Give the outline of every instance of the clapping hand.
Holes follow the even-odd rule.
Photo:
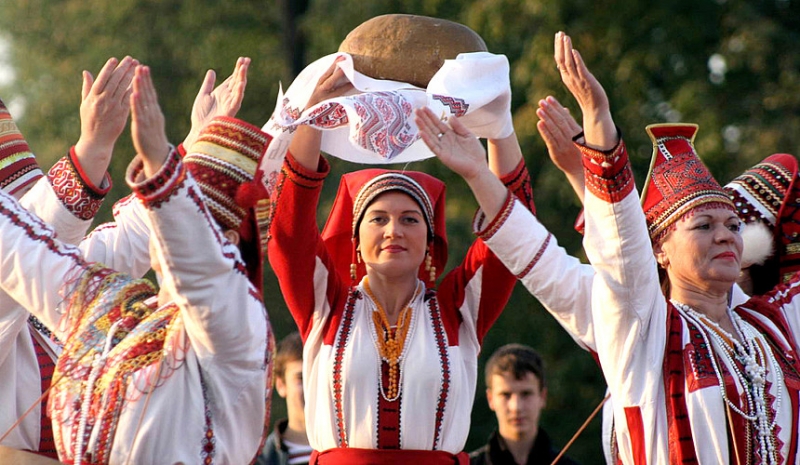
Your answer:
[[[566,176],[579,198],[583,201],[584,187],[584,179],[581,153],[575,145],[573,139],[582,132],[581,128],[566,108],[561,105],[554,97],[548,96],[547,98],[539,101],[539,108],[536,113],[540,120],[537,124],[537,128],[547,147],[550,158],[553,162]]]
[[[131,133],[134,146],[138,155],[142,157],[144,168],[144,175],[149,178],[157,172],[163,164],[169,153],[169,145],[165,130],[165,119],[158,103],[157,95],[151,78],[149,66],[137,66],[133,82],[133,90],[130,100],[130,106],[132,114]]]
[[[100,185],[110,162],[114,146],[125,127],[130,110],[129,99],[131,92],[131,84],[138,61],[126,55],[121,61],[111,57],[105,64],[95,80],[90,72],[84,70],[80,110],[81,134],[75,146],[75,153],[90,181],[96,185]]]
[[[247,83],[247,72],[252,59],[245,57],[240,57],[237,61],[235,68],[231,75],[215,88],[216,74],[214,70],[208,70],[193,105],[191,118],[192,126],[190,132],[185,139],[183,145],[187,150],[196,140],[198,135],[205,125],[217,116],[235,117],[241,107]]]

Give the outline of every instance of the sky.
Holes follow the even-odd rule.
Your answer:
[[[8,86],[13,82],[16,76],[14,70],[10,64],[11,42],[7,36],[0,35],[0,88]],[[12,115],[16,118],[20,118],[24,111],[24,101],[20,98],[10,98],[7,96],[2,96],[4,102]]]

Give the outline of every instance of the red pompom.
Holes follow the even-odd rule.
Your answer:
[[[236,194],[235,199],[236,204],[243,208],[248,209],[254,206],[260,200],[268,198],[268,194],[264,184],[256,180],[254,180],[241,184],[239,187]]]

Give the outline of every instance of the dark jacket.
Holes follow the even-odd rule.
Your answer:
[[[261,453],[255,461],[255,465],[287,465],[289,458],[289,450],[283,442],[282,436],[288,425],[288,419],[282,419],[276,423],[273,432],[267,438]]]
[[[470,453],[470,465],[517,465],[511,453],[508,449],[504,440],[499,435],[496,430],[489,438],[488,443],[482,447]],[[529,453],[528,458],[527,465],[550,465],[560,451],[553,449],[549,435],[540,427],[536,439]],[[558,461],[558,465],[577,465],[577,463],[565,456]]]

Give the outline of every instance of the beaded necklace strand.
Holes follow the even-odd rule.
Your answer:
[[[704,330],[700,332],[709,351],[711,362],[718,380],[722,398],[729,408],[753,424],[757,430],[759,453],[763,464],[778,464],[774,433],[778,421],[775,414],[770,422],[768,407],[766,403],[766,382],[767,364],[775,377],[775,397],[774,412],[779,411],[782,397],[783,374],[774,356],[770,356],[770,349],[762,334],[743,321],[740,316],[728,309],[728,314],[741,342],[735,338],[716,322],[685,304],[672,300],[673,304],[686,319]],[[716,358],[717,354],[724,359],[729,370],[739,381],[746,395],[748,413],[744,412],[728,398],[725,387],[724,378]],[[710,343],[709,337],[721,348],[720,353],[716,354]],[[743,365],[744,372],[738,367],[736,360]]]
[[[399,396],[400,376],[399,365],[405,353],[405,343],[411,324],[413,312],[412,303],[420,293],[420,283],[418,282],[414,294],[401,311],[394,331],[388,320],[388,316],[385,310],[375,297],[370,288],[368,278],[364,279],[364,290],[375,306],[372,316],[379,353],[383,361],[387,362],[389,366],[389,382],[388,393],[384,391],[383,382],[379,379],[380,393],[386,400],[391,402],[397,400]],[[379,368],[379,377],[382,372]]]

